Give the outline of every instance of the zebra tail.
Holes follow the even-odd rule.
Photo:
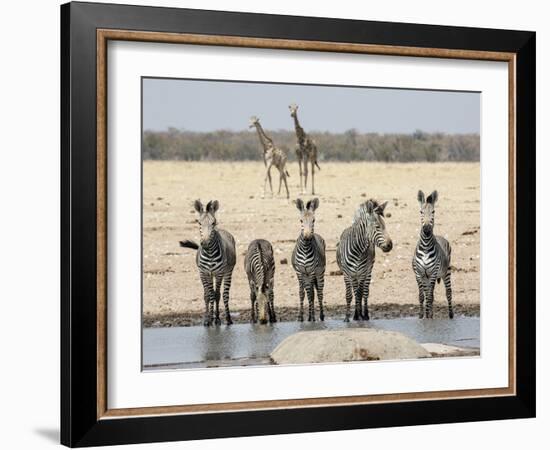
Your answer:
[[[441,278],[438,278],[437,281],[438,284],[440,284],[441,280]]]
[[[199,247],[199,246],[196,242],[188,240],[184,240],[179,242],[180,247],[189,248],[197,250]]]

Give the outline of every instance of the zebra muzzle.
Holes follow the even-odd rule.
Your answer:
[[[263,292],[259,292],[258,297],[258,298],[259,320],[261,324],[266,324],[267,322],[267,308],[268,300],[266,294]]]

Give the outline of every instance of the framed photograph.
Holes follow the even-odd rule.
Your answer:
[[[70,447],[535,417],[535,32],[85,3],[71,3],[61,6],[62,275],[61,320],[61,442]]]

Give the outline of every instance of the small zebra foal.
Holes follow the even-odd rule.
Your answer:
[[[315,321],[314,302],[314,291],[316,289],[319,306],[319,320],[324,321],[323,299],[324,277],[326,262],[326,258],[325,251],[326,247],[324,239],[319,235],[314,233],[315,211],[319,205],[319,201],[317,197],[312,200],[308,201],[306,207],[300,198],[295,201],[297,209],[300,211],[301,223],[301,232],[297,240],[292,256],[292,264],[298,278],[299,284],[299,288],[300,308],[298,320],[303,322],[304,318],[303,314],[304,292],[307,292],[309,307],[308,321]]]
[[[200,200],[196,200],[193,205],[199,216],[197,220],[200,228],[200,245],[190,240],[180,241],[180,246],[197,250],[196,261],[204,291],[205,312],[203,326],[210,326],[213,322],[217,325],[221,324],[219,313],[219,304],[221,287],[223,282],[223,298],[225,310],[226,325],[232,324],[229,306],[229,294],[233,269],[236,262],[236,255],[235,240],[229,232],[217,228],[217,221],[215,215],[219,207],[219,202],[215,200],[207,203],[206,210]]]
[[[250,288],[251,308],[251,322],[256,324],[259,318],[260,324],[266,324],[269,318],[270,323],[277,322],[274,307],[274,294],[273,290],[274,284],[275,263],[272,245],[267,240],[261,239],[256,239],[250,243],[245,257],[244,266],[248,279]]]
[[[435,222],[435,204],[438,198],[438,192],[434,191],[426,199],[423,191],[418,191],[418,200],[420,207],[421,224],[420,235],[412,262],[412,267],[415,274],[419,290],[419,318],[433,318],[434,285],[443,278],[447,296],[449,319],[454,317],[452,302],[451,275],[451,246],[445,238],[433,234]]]
[[[369,320],[368,299],[373,266],[375,259],[375,246],[381,248],[383,252],[389,252],[394,245],[387,231],[383,217],[387,202],[380,204],[375,200],[371,199],[359,206],[354,216],[352,226],[344,230],[337,245],[336,257],[338,266],[343,273],[346,291],[346,310],[345,321],[349,323],[351,312],[351,302],[355,293],[355,312],[352,320]]]

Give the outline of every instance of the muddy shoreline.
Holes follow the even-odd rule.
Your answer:
[[[143,327],[148,328],[173,327],[196,326],[202,324],[203,316],[202,312],[189,312],[182,314],[178,314],[146,315],[143,319]],[[417,317],[418,311],[418,305],[408,304],[382,303],[380,304],[374,304],[369,307],[369,312],[371,319],[391,319],[398,318]],[[478,317],[480,313],[480,309],[478,304],[456,304],[454,307],[455,317],[465,316],[466,317]],[[298,307],[276,307],[277,319],[284,322],[295,321],[298,315]],[[325,307],[325,319],[343,319],[345,312],[345,306],[341,305],[337,306],[329,306]],[[248,323],[250,320],[250,309],[243,310],[236,309],[232,311],[232,318],[234,323]],[[446,318],[448,313],[447,306],[443,304],[434,304],[434,318]]]

